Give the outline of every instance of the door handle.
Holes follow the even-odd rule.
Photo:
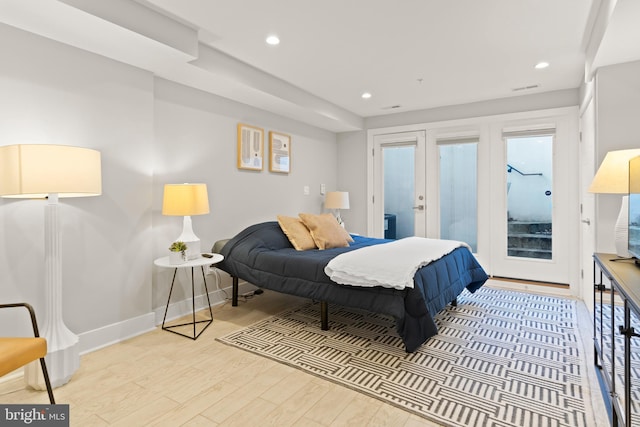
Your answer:
[[[414,208],[412,209],[417,210],[421,211],[424,210],[424,205],[419,205],[417,206],[412,207]]]
[[[590,219],[588,218],[586,219],[581,220],[581,222],[586,224],[589,225],[590,225]]]

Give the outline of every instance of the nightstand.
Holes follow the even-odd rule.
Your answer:
[[[222,255],[213,253],[211,258],[207,258],[202,256],[192,260],[187,261],[181,264],[171,264],[168,256],[156,259],[154,262],[155,265],[162,268],[174,268],[174,272],[163,320],[161,329],[196,340],[213,321],[213,317],[210,303],[209,296],[204,270],[204,266],[210,265],[212,266],[220,262],[225,258]],[[165,326],[165,322],[177,272],[181,268],[191,268],[192,306],[192,321],[170,326]],[[195,267],[200,267],[202,274],[204,288],[207,299],[210,317],[207,319],[196,321],[194,270]],[[184,326],[189,326],[193,325],[193,334],[189,335],[172,329]],[[196,333],[196,325],[204,322],[206,326]]]

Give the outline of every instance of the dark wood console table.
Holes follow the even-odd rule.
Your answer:
[[[640,266],[635,265],[633,260],[618,259],[615,254],[595,253],[594,259],[594,363],[600,371],[608,394],[604,397],[611,403],[611,425],[615,427],[620,426],[640,426],[640,288]]]

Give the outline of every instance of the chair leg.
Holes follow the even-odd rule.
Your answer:
[[[55,401],[48,373],[46,366],[45,360],[44,358],[40,358],[40,362],[47,390],[49,397],[50,403],[55,405]]]

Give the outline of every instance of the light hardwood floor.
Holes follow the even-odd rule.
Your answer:
[[[70,404],[71,426],[194,426],[306,426],[374,426],[421,427],[437,425],[420,417],[333,383],[265,358],[219,343],[214,339],[281,311],[303,300],[295,297],[267,291],[235,307],[228,303],[214,308],[214,323],[195,341],[160,329],[82,356],[80,368],[69,383],[54,390],[57,402]],[[0,385],[0,403],[48,403],[47,393],[24,389],[21,378]],[[606,425],[606,415],[595,408],[598,420],[594,425]],[[601,398],[596,386],[590,391],[595,402]]]
[[[301,300],[292,296],[267,291],[235,307],[228,303],[214,308],[214,323],[195,341],[160,329],[82,356],[80,367],[69,383],[54,390],[57,403],[69,403],[71,426],[85,427],[90,426],[244,426],[384,426],[415,427],[436,425],[400,409],[333,383],[284,365],[217,342],[214,338],[224,335],[281,311]],[[3,384],[0,388],[0,403],[49,403],[45,392],[24,389],[21,378]]]

